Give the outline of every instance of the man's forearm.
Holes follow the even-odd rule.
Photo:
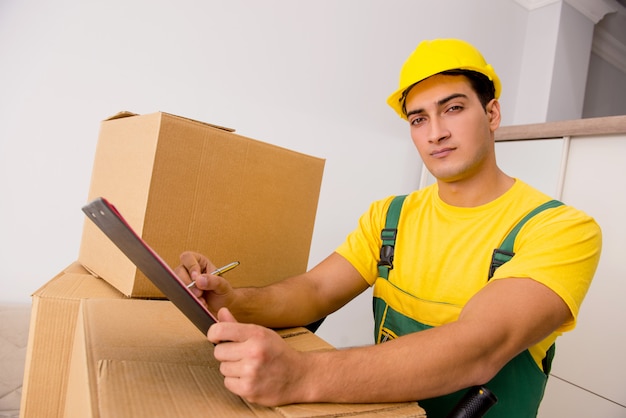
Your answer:
[[[457,321],[405,336],[374,346],[332,352],[304,353],[308,358],[297,367],[304,377],[302,387],[294,390],[307,396],[303,401],[328,402],[382,402],[419,400],[454,392],[460,389],[488,382],[509,361],[524,350],[548,337],[570,317],[569,309],[562,299],[551,290],[531,279],[521,278],[494,281],[486,286],[466,305]]]
[[[315,290],[306,285],[307,281],[298,276],[291,278],[263,287],[256,288],[252,287],[235,289],[235,300],[229,308],[238,321],[257,324],[272,328],[281,328],[306,325],[324,316],[320,311],[318,304],[314,302],[315,298]]]
[[[447,330],[443,327],[411,335],[379,345],[327,352],[305,353],[308,358],[302,366],[301,371],[305,377],[301,387],[295,389],[301,402],[397,402],[424,399],[449,393],[477,384],[488,378],[480,369],[489,359],[488,350],[471,343],[466,345],[471,349],[463,349],[450,343],[449,335],[456,334],[451,328]],[[454,342],[460,343],[458,333]],[[474,339],[469,337],[468,342]]]
[[[337,310],[365,290],[368,286],[355,268],[346,260],[334,252],[311,270],[303,274],[295,276],[262,288],[243,288],[235,289],[235,301],[229,308],[236,318],[241,322],[254,323],[272,328],[299,326],[307,325]]]

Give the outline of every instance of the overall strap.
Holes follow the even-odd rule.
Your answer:
[[[389,271],[393,269],[394,249],[397,232],[397,228],[401,211],[406,195],[403,195],[394,197],[388,209],[386,217],[385,227],[381,232],[381,236],[382,244],[380,252],[380,260],[378,263],[379,277],[386,279],[388,279]]]
[[[563,205],[563,203],[557,200],[550,200],[534,209],[518,222],[515,226],[505,238],[499,248],[498,248],[493,251],[490,267],[488,279],[491,279],[496,269],[511,259],[515,254],[513,251],[515,239],[518,233],[527,221],[537,214],[547,209],[557,207]]]

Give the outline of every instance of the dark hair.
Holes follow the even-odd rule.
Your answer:
[[[488,103],[495,98],[495,87],[493,82],[485,75],[476,71],[460,69],[455,69],[442,72],[437,74],[456,76],[464,76],[469,81],[472,88],[476,93],[481,104],[485,110]],[[417,82],[407,88],[402,94],[400,100],[402,104],[402,111],[406,116],[406,97],[412,88],[420,82]]]

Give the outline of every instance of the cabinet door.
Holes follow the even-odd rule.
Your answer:
[[[540,406],[537,417],[540,418],[558,418],[562,417],[573,418],[626,418],[626,408],[620,405],[572,384],[559,379],[552,375],[548,381],[544,398]]]
[[[557,339],[557,353],[552,373],[562,379],[623,406],[626,405],[626,305],[624,301],[626,287],[626,134],[600,137],[580,137],[572,139],[571,143],[563,193],[563,200],[593,216],[600,225],[603,233],[603,248],[600,262],[593,282],[581,308],[577,328]]]

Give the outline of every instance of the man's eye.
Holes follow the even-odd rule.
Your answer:
[[[412,119],[411,118],[410,124],[413,125],[417,125],[421,123],[426,119],[422,117],[416,117]]]
[[[464,108],[460,105],[452,105],[454,106],[450,106],[447,110],[447,112],[453,112],[462,110]]]

